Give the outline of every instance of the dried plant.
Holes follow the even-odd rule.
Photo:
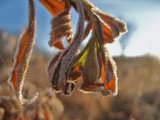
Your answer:
[[[107,43],[112,43],[115,38],[119,37],[121,33],[125,33],[127,31],[126,26],[122,21],[114,17],[99,10],[92,4],[87,0],[63,0],[62,3],[68,4],[74,7],[79,15],[79,20],[78,25],[81,25],[81,28],[83,28],[84,20],[80,17],[84,15],[85,20],[88,22],[84,31],[79,29],[79,26],[78,26],[75,34],[69,45],[62,51],[57,54],[50,62],[48,66],[47,71],[48,79],[52,82],[52,87],[56,92],[60,92],[65,95],[70,95],[73,91],[77,82],[77,78],[82,77],[83,83],[80,90],[84,92],[100,92],[104,95],[117,95],[117,79],[116,66],[107,49],[104,45]],[[89,41],[84,48],[84,49],[77,54],[75,53],[77,52],[81,42],[87,37],[90,31],[92,31],[91,37]],[[58,24],[62,24],[65,22],[60,20]],[[55,34],[51,34],[51,38],[55,37]],[[58,12],[55,18],[60,15]],[[80,12],[80,8],[84,7]],[[52,30],[55,28],[52,26]],[[65,6],[64,8],[63,12],[65,10]],[[80,34],[83,33],[83,35]]]
[[[70,40],[72,36],[72,32],[73,34],[71,24],[70,13],[69,9],[65,9],[64,11],[60,13],[56,16],[52,18],[51,24],[52,26],[51,37],[49,43],[50,46],[53,46],[59,49],[63,50],[64,48],[64,47],[61,41],[59,40],[63,37],[66,36],[68,40]]]
[[[114,42],[115,38],[119,37],[121,33],[125,33],[127,31],[125,23],[115,17],[101,11],[92,4],[87,0],[39,0],[43,5],[53,16],[51,23],[52,26],[51,29],[49,45],[57,48],[61,51],[49,62],[47,69],[47,75],[52,85],[52,87],[56,92],[60,92],[64,95],[70,95],[74,90],[78,81],[81,77],[83,82],[80,88],[80,90],[86,93],[91,92],[99,92],[105,95],[117,95],[117,71],[116,65],[114,61],[110,55],[105,45],[106,44]],[[30,102],[25,100],[22,94],[22,90],[26,72],[27,71],[31,55],[35,38],[35,13],[33,0],[29,0],[29,19],[28,26],[25,32],[21,35],[14,60],[13,68],[8,81],[13,87],[20,102],[26,104]],[[78,14],[79,18],[75,34],[73,35],[70,16],[70,7],[74,7]],[[81,52],[78,49],[82,42],[88,36],[91,31],[92,33],[91,37],[86,45]],[[61,39],[65,36],[69,44],[66,48],[65,48]],[[85,20],[87,23],[86,27],[84,27]],[[47,106],[44,110],[48,111]]]
[[[18,46],[16,50],[16,55],[15,53],[13,68],[8,81],[11,84],[15,91],[21,103],[24,103],[23,95],[22,94],[22,90],[25,77],[29,64],[30,58],[31,58],[31,54],[32,52],[35,39],[36,24],[35,13],[34,3],[33,0],[29,0],[29,9],[28,13],[29,13],[28,17],[29,21],[28,22],[28,26],[25,32],[20,36]]]

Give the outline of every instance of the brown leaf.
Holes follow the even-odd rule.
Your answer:
[[[58,73],[57,74],[57,76],[54,76],[54,80],[53,81],[53,76],[54,72],[53,71],[57,72],[52,68],[54,67],[52,66],[55,66],[58,61],[61,54],[61,52],[59,53],[55,56],[54,57],[49,63],[47,67],[47,71],[46,71],[48,78],[51,82],[52,83],[52,87],[55,91],[56,89],[56,92],[59,92],[59,88],[57,87],[58,81],[57,82],[58,78]],[[58,69],[56,70],[58,71]]]
[[[93,24],[91,23],[93,22],[89,21],[86,26],[83,36],[83,40],[87,37],[91,29]]]
[[[90,47],[91,48],[90,46],[87,55],[85,59],[85,65],[82,71],[83,79],[83,83],[80,89],[81,91],[86,93],[91,92],[99,92],[103,94],[104,95],[116,95],[117,93],[117,74],[116,67],[115,63],[108,53],[107,49],[103,50],[105,51],[105,58],[102,58],[103,52],[101,51],[99,51],[99,47],[98,46],[96,47],[94,46],[91,51]]]
[[[118,86],[117,85],[118,81],[117,72],[117,68],[115,63],[111,56],[110,57],[109,53],[105,47],[105,56],[107,60],[108,61],[105,61],[102,65],[102,82],[104,85],[104,89],[102,90],[102,94],[105,95],[117,95]]]
[[[75,82],[78,82],[78,80],[76,79],[81,78],[81,74],[79,70],[79,66],[75,66],[77,67],[72,67],[70,72],[69,75],[69,80],[71,80]]]
[[[54,47],[58,48],[56,49],[64,50],[65,47],[64,47],[62,42],[61,41],[57,41],[59,42],[54,43]],[[49,44],[51,44],[50,42]]]
[[[101,70],[102,78],[102,82],[104,85],[104,90],[102,90],[102,93],[105,95],[116,95],[117,93],[117,88],[118,90],[117,83],[118,80],[117,75],[117,71],[116,66],[114,61],[109,54],[109,53],[105,47],[104,44],[103,32],[102,29],[103,29],[101,23],[99,19],[95,17],[96,21],[96,27],[95,25],[96,34],[98,37],[99,48],[101,56],[102,62]]]
[[[101,11],[95,8],[92,8],[93,13],[97,16],[100,21],[101,21],[103,29],[104,42],[107,43],[111,43],[113,42],[115,38],[119,37],[121,33],[125,33],[127,31],[126,24],[124,23],[120,20],[116,18],[115,17]]]
[[[53,17],[51,21],[52,29],[50,34],[50,38],[49,45],[52,46],[53,46],[59,49],[63,50],[64,48],[64,47],[61,41],[59,40],[66,36],[68,40],[69,39],[72,38],[72,33],[73,35],[72,29],[70,16],[70,12],[68,8],[67,10],[65,10],[62,12],[58,14],[56,15],[58,16]]]
[[[57,60],[54,64],[50,65],[49,65],[51,70],[53,70],[48,72],[49,77],[48,77],[51,82],[53,86],[53,89],[58,90],[59,90],[63,93],[62,94],[68,95],[72,93],[74,89],[75,85],[74,86],[75,82],[73,81],[68,80],[69,78],[69,74],[72,67],[71,64],[74,57],[81,43],[83,38],[84,22],[84,12],[83,7],[81,1],[82,0],[76,0],[77,8],[78,8],[79,18],[77,25],[76,32],[74,35],[73,40],[72,40],[70,45],[62,51],[57,59]]]
[[[65,5],[64,1],[56,0],[39,0],[48,11],[54,16],[58,13],[63,11],[64,9],[64,5]]]
[[[85,63],[85,65],[83,69],[84,69],[82,73],[83,73],[83,79],[84,83],[82,85],[80,89],[84,92],[100,92],[104,95],[116,95],[117,93],[117,75],[116,66],[113,60],[110,56],[107,50],[104,45],[103,30],[102,32],[103,28],[102,25],[99,19],[95,16],[95,21],[94,25],[95,25],[93,29],[92,36],[94,38],[93,40],[91,39],[92,43],[94,40],[97,45],[92,48],[92,53],[95,49],[97,54],[89,53],[89,50],[87,56],[89,55],[88,60],[86,56]],[[91,43],[90,45],[89,43],[89,49],[91,45]],[[85,71],[86,66],[88,69],[86,70]],[[97,62],[93,62],[96,60],[97,60]],[[97,70],[96,74],[95,71],[95,70]],[[96,79],[95,76],[95,75],[97,75]],[[96,57],[92,57],[95,56],[96,54]],[[87,67],[87,66],[91,66],[89,67]],[[85,77],[88,76],[88,78]],[[100,80],[97,80],[98,79]]]
[[[70,0],[70,3],[73,8],[77,11],[77,6],[75,0]],[[90,21],[90,18],[85,8],[84,9],[85,19],[86,21]]]
[[[13,67],[11,72],[9,78],[8,82],[10,83],[16,92],[21,103],[23,103],[23,101],[22,90],[25,77],[29,64],[30,58],[31,58],[31,54],[32,52],[35,39],[36,24],[35,13],[34,3],[33,0],[29,0],[29,20],[27,28],[25,32],[20,36],[18,45],[16,51],[14,59]]]

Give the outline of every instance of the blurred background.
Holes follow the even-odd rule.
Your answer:
[[[119,87],[119,92],[117,96],[113,97],[105,97],[99,94],[84,94],[78,91],[75,91],[72,96],[67,96],[67,97],[57,94],[57,98],[61,101],[64,107],[63,114],[58,115],[57,119],[64,120],[129,120],[127,119],[136,120],[160,120],[160,92],[159,88],[160,82],[160,46],[160,37],[159,33],[160,25],[160,0],[89,0],[101,10],[113,15],[122,20],[127,24],[128,32],[111,44],[106,45],[117,64],[118,69]],[[14,53],[17,41],[20,34],[27,24],[28,1],[24,0],[0,0],[0,85],[3,86],[7,81],[9,72],[12,66]],[[37,88],[37,91],[43,91],[49,84],[46,78],[45,70],[48,60],[54,56],[58,51],[54,48],[50,48],[48,44],[49,38],[49,33],[51,29],[50,22],[52,17],[42,5],[36,0],[35,0],[37,24],[36,41],[35,46],[30,65],[25,82],[31,84]],[[78,17],[73,8],[71,10],[71,15],[73,30],[75,31],[77,21]]]

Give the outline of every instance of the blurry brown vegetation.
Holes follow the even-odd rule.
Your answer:
[[[63,120],[120,120],[126,120],[130,119],[135,120],[160,120],[160,93],[159,89],[160,81],[160,62],[158,59],[151,56],[145,56],[133,58],[122,57],[118,57],[114,58],[117,64],[118,69],[119,87],[119,91],[117,96],[113,97],[105,97],[99,94],[84,94],[78,91],[78,90],[74,92],[72,96],[62,96],[57,93],[57,97],[48,87],[49,85],[45,73],[45,68],[47,64],[49,58],[43,56],[39,54],[34,53],[32,56],[31,63],[27,74],[26,83],[24,87],[23,93],[25,98],[29,98],[35,94],[36,92],[40,92],[39,99],[33,104],[24,106],[24,109],[22,106],[16,99],[7,83],[8,74],[10,70],[11,65],[13,56],[13,49],[9,51],[8,48],[11,48],[9,42],[6,42],[8,44],[4,44],[4,39],[3,41],[1,37],[0,42],[0,57],[1,55],[0,64],[0,120],[6,120],[19,119],[27,114],[32,120],[36,115],[39,116],[39,119],[43,120],[47,117],[43,114],[46,110],[50,115],[50,119]],[[7,36],[6,41],[8,41],[10,37]]]

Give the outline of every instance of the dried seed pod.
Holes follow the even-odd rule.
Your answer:
[[[58,14],[56,15],[58,16],[53,17],[51,21],[52,29],[51,33],[50,34],[50,38],[49,45],[52,46],[57,47],[55,48],[62,49],[63,51],[64,47],[62,43],[61,43],[60,39],[66,36],[68,40],[69,39],[72,38],[72,33],[73,35],[72,29],[70,16],[70,12],[68,8],[67,10],[65,9],[64,11]]]
[[[15,54],[13,66],[12,71],[10,74],[8,82],[10,83],[16,92],[19,100],[20,100],[21,103],[23,103],[23,99],[22,90],[25,77],[29,64],[30,58],[31,58],[31,54],[32,52],[35,39],[35,32],[36,26],[35,11],[34,4],[33,0],[29,0],[29,19],[28,26],[26,30],[20,37],[17,49],[16,50],[16,54]]]

